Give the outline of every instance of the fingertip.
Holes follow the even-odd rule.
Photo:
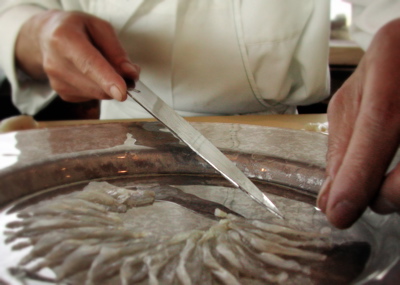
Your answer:
[[[128,94],[124,93],[120,101],[121,102],[122,102],[126,101],[128,96],[126,95]]]
[[[120,101],[124,101],[126,99],[126,94],[124,97],[124,95],[116,85],[112,85],[109,92],[111,97],[116,100]],[[124,98],[125,96],[125,99]]]
[[[327,209],[326,214],[330,223],[336,227],[340,229],[345,229],[350,227],[363,213],[363,209],[360,209],[354,202],[347,200],[342,200],[335,204],[331,207]]]

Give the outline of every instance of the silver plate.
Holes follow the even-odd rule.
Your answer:
[[[243,191],[267,209],[278,216],[283,218],[282,214],[263,192],[261,192],[243,172],[239,169],[215,146],[189,123],[159,97],[143,85],[137,87],[145,92],[134,89],[126,91],[128,95],[164,125],[183,142],[207,162],[216,170],[235,186]]]
[[[33,203],[67,191],[81,189],[88,181],[103,180],[122,186],[149,185],[172,185],[189,194],[193,194],[212,203],[218,203],[248,218],[273,219],[270,214],[237,192],[206,163],[178,141],[171,133],[158,123],[118,123],[26,131],[0,135],[0,202],[3,217],[11,209],[22,207],[25,202]],[[400,277],[398,268],[400,228],[399,215],[380,216],[368,211],[358,223],[348,230],[342,231],[331,229],[324,216],[314,207],[316,195],[323,181],[326,146],[326,135],[310,132],[232,124],[197,123],[193,125],[218,147],[276,203],[285,213],[287,225],[309,231],[318,231],[330,229],[335,245],[364,243],[372,249],[364,270],[355,276],[353,284],[374,284],[393,281]],[[168,226],[170,234],[195,228],[198,221],[184,216],[185,209],[179,219]],[[151,230],[164,235],[163,223],[152,223]],[[4,236],[0,237],[0,251],[5,251]],[[184,201],[181,205],[192,211],[190,202]],[[0,269],[10,266],[1,260]],[[2,232],[7,221],[3,218],[1,227]],[[341,264],[331,264],[331,271]],[[334,284],[329,279],[324,284]]]

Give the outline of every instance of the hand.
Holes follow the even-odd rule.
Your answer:
[[[384,26],[375,36],[370,46],[356,70],[333,97],[328,108],[329,134],[327,161],[327,179],[319,194],[318,205],[332,224],[339,228],[346,228],[352,225],[362,214],[368,206],[379,213],[385,214],[400,211],[400,165],[386,175],[389,165],[400,143],[400,59],[399,55],[400,43],[400,19],[391,22]]]
[[[39,80],[49,80],[51,86],[65,101],[74,102],[86,101],[93,99],[115,99],[121,101],[126,100],[126,84],[124,79],[128,79],[133,82],[138,80],[140,69],[137,65],[132,64],[120,43],[113,29],[109,23],[90,15],[78,12],[67,12],[51,10],[39,14],[31,18],[21,29],[16,44],[16,60],[19,67],[33,78]]]

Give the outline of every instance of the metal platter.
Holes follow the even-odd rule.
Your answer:
[[[387,284],[399,277],[396,268],[400,254],[400,224],[398,215],[379,216],[369,211],[350,230],[342,231],[333,229],[315,206],[315,199],[324,179],[326,136],[320,133],[244,125],[232,124],[198,123],[193,125],[218,147],[264,191],[285,215],[285,221],[278,220],[241,192],[233,188],[199,157],[177,139],[159,123],[113,123],[16,132],[0,135],[0,253],[5,257],[0,262],[0,279],[7,284],[22,282],[35,285],[49,280],[15,272],[18,262],[29,249],[13,250],[7,240],[8,225],[18,212],[31,205],[81,190],[91,181],[104,181],[120,187],[131,188],[161,187],[155,203],[151,206],[132,210],[123,215],[124,226],[134,229],[141,228],[161,240],[182,232],[204,228],[216,223],[213,214],[216,208],[230,211],[248,219],[266,220],[270,223],[283,225],[303,231],[328,233],[333,245],[326,263],[311,265],[313,274],[302,280],[303,284]],[[294,284],[300,280],[289,279],[282,284]],[[261,284],[247,279],[244,284]]]

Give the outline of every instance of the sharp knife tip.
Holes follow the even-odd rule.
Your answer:
[[[272,202],[272,201],[267,198],[265,194],[263,194],[263,201],[262,201],[265,206],[266,206],[269,211],[278,217],[282,219],[284,219],[284,216]]]
[[[271,212],[279,218],[282,219],[284,219],[284,217],[282,213],[274,206],[273,208],[269,207],[268,208]]]
[[[254,185],[253,185],[255,189],[254,190],[257,197],[257,199],[253,197],[254,196],[250,194],[254,199],[266,206],[268,210],[278,217],[282,219],[284,219],[284,217],[274,204]],[[139,103],[143,106],[141,103],[136,100],[134,95],[130,92],[141,93],[141,91],[134,88],[128,88],[127,91],[127,95],[131,98]],[[226,177],[223,172],[222,174],[237,187],[249,194],[249,192],[245,189],[244,189],[231,179],[228,177]],[[146,108],[150,113],[158,119],[160,120],[157,116],[155,116],[153,112],[150,112],[148,108]],[[219,169],[214,166],[214,168],[218,170],[219,172]],[[159,99],[155,94],[153,95],[158,99]],[[198,153],[199,154],[198,150],[193,149]],[[206,161],[209,163],[213,166],[208,160]],[[165,124],[162,119],[161,121]],[[182,118],[183,122],[187,122],[183,120]],[[190,143],[188,145],[191,147]],[[165,103],[161,100],[161,102]]]

